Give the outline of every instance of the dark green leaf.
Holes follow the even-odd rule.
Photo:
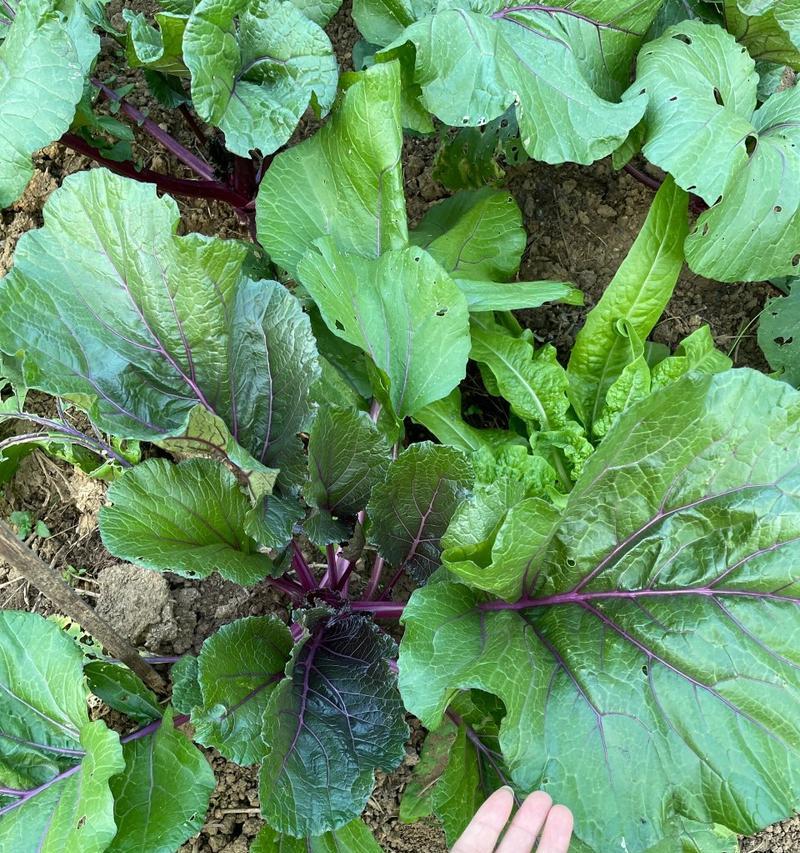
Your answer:
[[[194,707],[202,706],[203,700],[198,680],[198,660],[196,656],[186,654],[171,667],[171,678],[173,683],[172,698],[172,703],[176,710],[183,714],[190,714]]]
[[[143,725],[162,716],[162,709],[155,694],[145,686],[139,677],[125,666],[103,661],[90,661],[84,668],[89,688],[92,693],[113,709],[121,712]]]
[[[356,820],[332,832],[328,832],[320,836],[308,838],[296,838],[279,833],[268,826],[264,827],[255,840],[250,853],[381,853],[381,849],[365,824],[360,820]]]
[[[780,373],[780,377],[794,386],[800,386],[800,284],[794,283],[787,297],[779,297],[769,300],[761,316],[758,331],[758,342],[772,368]]]

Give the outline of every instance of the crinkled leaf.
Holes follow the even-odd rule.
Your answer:
[[[243,522],[250,505],[233,475],[219,463],[204,459],[193,459],[175,465],[163,459],[151,459],[131,469],[111,486],[107,494],[110,505],[100,509],[100,529],[104,545],[115,556],[153,570],[170,571],[185,577],[204,578],[216,570],[225,578],[244,585],[253,585],[275,570],[268,556],[257,552],[255,543],[244,531]]]
[[[308,451],[310,480],[305,489],[305,496],[310,505],[336,516],[352,516],[365,508],[373,487],[383,481],[390,461],[391,451],[388,443],[367,413],[336,407],[327,407],[318,413],[310,433]]]
[[[176,710],[183,714],[190,714],[194,707],[202,706],[203,700],[198,679],[198,658],[187,654],[181,658],[172,666],[170,675],[173,683],[172,698],[172,703]]]
[[[662,387],[676,380],[691,370],[697,370],[708,373],[718,373],[731,368],[733,363],[728,356],[716,349],[710,329],[707,325],[699,328],[686,337],[677,347],[674,355],[664,358],[651,368],[652,389]]]
[[[747,49],[754,58],[790,66],[800,69],[800,0],[723,0],[726,27]]]
[[[100,660],[87,663],[84,669],[89,689],[108,706],[142,724],[146,724],[162,716],[162,709],[158,702],[158,698],[141,680],[137,675],[125,666]]]
[[[409,236],[411,243],[424,249],[455,278],[482,281],[508,281],[516,275],[526,243],[526,234],[522,224],[522,214],[514,198],[506,191],[485,188],[477,190],[460,192],[432,206]]]
[[[668,178],[654,198],[646,220],[628,254],[597,304],[589,313],[573,347],[567,369],[570,401],[587,429],[591,429],[601,415],[609,390],[635,356],[631,353],[631,337],[624,332],[620,335],[617,323],[622,320],[627,324],[640,343],[649,335],[668,303],[683,265],[683,244],[688,230],[687,195]]]
[[[377,545],[379,553],[394,567],[403,568],[419,582],[424,583],[440,564],[441,547],[440,541],[458,505],[468,494],[474,483],[473,470],[465,454],[453,447],[423,442],[410,445],[389,467],[385,481],[374,489],[367,509],[370,522],[369,539]]]
[[[542,787],[575,812],[577,841],[590,851],[676,849],[685,831],[681,818],[748,834],[797,810],[800,785],[800,660],[794,642],[800,618],[796,565],[800,554],[800,394],[787,385],[746,369],[712,375],[691,374],[629,408],[609,432],[569,497],[564,517],[548,543],[528,552],[539,570],[527,596],[510,606],[461,585],[437,583],[415,592],[403,616],[406,626],[399,663],[401,688],[406,705],[428,728],[437,726],[455,688],[476,687],[499,696],[506,709],[499,740],[516,782],[526,790]]]
[[[292,650],[292,639],[287,627],[274,616],[242,618],[225,626],[205,641],[199,655],[197,676],[203,703],[191,710],[196,741],[216,748],[226,757],[239,764],[253,764],[266,756],[267,749],[261,737],[264,714],[276,686],[284,677],[284,671]]]
[[[295,836],[316,836],[342,827],[360,815],[374,786],[374,772],[378,767],[388,772],[396,767],[405,755],[404,745],[408,733],[402,703],[388,662],[397,651],[393,640],[366,617],[353,615],[329,619],[325,616],[307,626],[311,632],[286,669],[289,677],[273,693],[264,720],[264,738],[270,751],[262,766],[260,788],[261,812],[273,830]]]
[[[309,19],[321,27],[325,27],[341,8],[342,0],[292,0],[292,4],[297,8]]]
[[[57,139],[68,130],[83,94],[85,79],[100,47],[100,40],[94,33],[81,5],[73,0],[22,0],[16,9],[15,18],[0,46],[0,137],[3,141],[0,151],[0,209],[9,206],[21,195],[34,172],[31,154]]]
[[[662,37],[644,47],[637,61],[637,78],[626,96],[638,98],[643,89],[648,99],[643,152],[649,160],[672,174],[678,185],[702,197],[712,207],[701,215],[685,246],[687,260],[695,272],[722,281],[755,280],[794,273],[799,262],[798,239],[800,232],[800,130],[795,119],[800,101],[800,89],[794,88],[774,95],[755,111],[759,79],[752,59],[733,37],[718,26],[688,20],[667,30]]]
[[[306,251],[322,236],[330,235],[341,249],[375,257],[388,249],[401,249],[408,240],[401,165],[402,129],[400,118],[400,72],[398,63],[388,63],[346,77],[344,93],[329,122],[314,136],[276,157],[261,182],[257,199],[258,240],[275,262],[293,274]]]
[[[316,837],[306,838],[295,838],[278,832],[266,825],[255,839],[250,853],[381,853],[381,848],[366,825],[360,820],[355,820],[334,831]]]
[[[177,15],[161,12],[153,15],[158,28],[151,26],[143,13],[123,8],[122,13],[128,27],[127,34],[126,53],[128,64],[132,67],[143,67],[164,73],[186,75],[187,71],[182,59],[182,44],[188,18],[183,15]]]
[[[191,73],[193,104],[200,117],[223,130],[228,150],[246,158],[253,148],[269,155],[287,142],[312,99],[322,112],[328,112],[336,93],[338,69],[332,46],[325,32],[291,3],[278,0],[200,0],[189,17],[183,41],[184,60]]]
[[[318,240],[315,250],[307,254],[298,267],[298,277],[317,305],[330,331],[368,354],[389,388],[373,387],[376,396],[386,396],[398,418],[402,418],[447,395],[464,378],[469,347],[469,324],[466,300],[450,277],[425,251],[412,247],[399,251],[386,251],[377,259],[342,253],[330,238]]]
[[[23,802],[0,794],[0,849],[14,851],[102,853],[116,833],[109,779],[124,768],[119,737],[100,721],[90,722],[87,707],[88,692],[83,676],[83,655],[77,644],[55,624],[35,614],[7,611],[0,614],[0,774],[3,784],[26,790],[44,786],[39,793]],[[48,786],[46,784],[73,765],[79,769]]]
[[[173,727],[173,712],[168,709],[157,732],[151,736],[127,743],[123,747],[125,766],[124,772],[112,779],[111,786],[114,797],[114,816],[117,826],[117,833],[108,849],[109,853],[172,853],[203,826],[210,797],[215,787],[214,774],[205,756],[187,737]]]
[[[0,351],[18,356],[21,384],[72,400],[86,410],[95,424],[114,435],[153,440],[172,435],[186,436],[186,420],[198,403],[223,420],[235,440],[263,466],[291,469],[303,455],[297,433],[304,429],[311,411],[309,390],[318,372],[316,350],[309,323],[296,299],[277,282],[249,280],[240,271],[248,253],[245,244],[192,235],[177,238],[178,207],[170,197],[157,198],[154,185],[137,183],[98,169],[68,177],[44,207],[45,227],[25,234],[17,246],[14,269],[0,282]]]
[[[643,115],[645,100],[614,103],[616,86],[627,77],[630,60],[639,42],[637,33],[644,33],[661,1],[585,0],[562,10],[523,6],[507,7],[497,0],[448,0],[439,4],[435,12],[412,24],[397,37],[390,48],[410,40],[416,47],[416,82],[421,88],[423,105],[450,126],[480,126],[501,116],[514,104],[523,146],[531,157],[550,163],[573,162],[590,163],[613,152]]]
[[[261,545],[267,548],[279,550],[284,549],[291,539],[296,525],[301,521],[304,511],[296,495],[271,494],[263,497],[247,514],[244,521],[245,532]]]
[[[779,372],[780,378],[795,386],[800,386],[800,284],[794,283],[788,296],[771,299],[766,305],[760,319],[758,331],[758,342],[772,369]]]

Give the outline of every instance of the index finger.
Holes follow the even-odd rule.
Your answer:
[[[483,804],[478,810],[467,828],[452,848],[451,853],[492,853],[499,837],[507,822],[513,807],[513,793],[510,788],[504,787],[494,792]]]

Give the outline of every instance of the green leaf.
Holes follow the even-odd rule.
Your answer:
[[[162,716],[162,711],[155,693],[145,686],[139,677],[125,666],[103,661],[90,661],[84,668],[89,690],[110,707],[130,717],[141,724],[146,724]]]
[[[170,571],[185,577],[204,578],[216,570],[225,578],[244,585],[253,585],[274,571],[273,564],[267,556],[256,552],[256,544],[243,530],[243,519],[250,507],[247,497],[241,492],[233,475],[219,463],[202,459],[189,460],[175,465],[163,459],[151,459],[131,469],[111,486],[107,494],[110,505],[100,509],[100,530],[104,545],[115,556],[153,570]]]
[[[172,703],[176,710],[183,714],[190,714],[194,707],[203,705],[203,699],[198,679],[198,658],[192,655],[185,655],[174,664],[171,669],[171,678],[173,683],[172,698]]]
[[[0,136],[4,140],[0,150],[0,209],[9,206],[21,195],[33,174],[32,153],[57,139],[68,130],[83,94],[85,79],[100,48],[100,42],[79,3],[54,0],[20,0],[13,22],[0,46]]]
[[[726,28],[745,46],[752,57],[790,66],[796,69],[800,68],[800,0],[736,0],[724,0],[723,4],[725,16]]]
[[[320,27],[325,27],[341,8],[342,0],[292,0],[292,4],[298,9],[309,19]]]
[[[296,299],[277,282],[249,280],[241,271],[247,257],[246,244],[196,235],[175,236],[180,212],[171,197],[157,198],[155,186],[128,180],[99,169],[70,176],[45,204],[45,228],[25,233],[17,246],[14,269],[0,281],[0,350],[18,357],[21,384],[70,400],[86,410],[93,422],[104,431],[123,437],[156,440],[175,435],[186,437],[187,419],[198,404],[222,419],[235,440],[262,465],[272,468],[295,468],[304,453],[297,434],[305,429],[311,412],[309,391],[318,373],[316,349],[308,320]]]
[[[267,749],[261,738],[264,714],[276,686],[284,677],[284,671],[292,651],[293,642],[287,627],[274,616],[242,618],[223,627],[204,642],[198,660],[198,681],[202,696],[202,704],[192,709],[191,716],[197,742],[216,748],[226,757],[239,764],[252,764],[266,757]]]
[[[568,283],[548,281],[523,281],[508,283],[500,283],[492,281],[477,281],[465,279],[455,279],[456,284],[466,298],[470,312],[506,311],[539,307],[547,302],[563,302],[564,304],[583,305],[583,293]]]
[[[385,396],[397,417],[402,418],[447,395],[464,378],[469,347],[469,325],[466,301],[453,281],[426,252],[412,247],[399,251],[386,251],[377,259],[341,253],[330,237],[317,242],[315,251],[308,253],[298,267],[299,279],[316,303],[330,331],[368,354],[380,373],[380,386],[386,381],[388,390],[372,385],[376,396]]]
[[[445,718],[438,729],[426,734],[419,761],[414,767],[413,773],[403,792],[400,804],[399,819],[405,823],[412,823],[433,814],[434,806],[432,794],[448,766],[458,732],[458,728],[449,718]]]
[[[482,447],[496,447],[511,443],[525,443],[523,438],[507,430],[476,428],[464,421],[462,413],[461,391],[456,387],[447,397],[426,406],[415,413],[413,419],[424,426],[443,444],[452,446],[468,453],[478,450]]]
[[[296,838],[277,832],[266,825],[256,838],[251,849],[251,853],[342,853],[381,853],[381,848],[366,825],[360,820],[355,820],[332,832],[328,832],[320,836],[308,838]]]
[[[309,504],[334,516],[352,516],[365,508],[374,486],[383,481],[391,456],[391,450],[388,443],[367,413],[336,407],[327,407],[318,413],[309,437],[308,451],[310,479],[304,491],[305,498]]]
[[[610,388],[631,360],[630,338],[618,332],[618,321],[623,320],[640,341],[644,341],[653,329],[669,301],[683,265],[683,244],[688,230],[687,195],[668,178],[656,195],[644,224],[628,254],[597,304],[589,313],[572,349],[567,371],[569,379],[569,399],[584,425],[590,430],[600,416]]]
[[[184,734],[174,728],[172,711],[167,709],[161,726],[153,735],[124,744],[125,771],[110,782],[115,801],[114,815],[118,831],[108,849],[109,853],[172,853],[185,841],[200,830],[215,786],[214,774],[207,759]]]
[[[287,142],[311,102],[325,114],[331,107],[336,93],[338,69],[332,46],[325,32],[291,3],[278,0],[200,0],[190,15],[183,40],[184,60],[191,73],[193,104],[201,118],[224,131],[226,148],[242,157],[248,157],[253,148],[270,155]]]
[[[685,246],[687,262],[696,273],[722,281],[757,280],[794,273],[800,260],[797,250],[800,231],[800,133],[794,120],[800,103],[800,89],[795,88],[776,94],[755,111],[759,79],[752,59],[732,37],[718,26],[688,20],[667,30],[663,36],[645,47],[637,60],[637,78],[625,96],[638,98],[644,89],[647,97],[643,154],[652,162],[672,174],[677,184],[701,197],[712,207],[701,215]]]
[[[473,470],[466,456],[456,448],[424,442],[411,444],[389,467],[385,481],[374,489],[367,511],[370,520],[369,539],[377,545],[379,553],[393,566],[404,569],[420,583],[424,583],[439,565],[441,550],[440,541],[458,505],[468,494],[474,483]]]
[[[403,135],[400,117],[400,71],[398,63],[388,63],[343,78],[344,92],[329,122],[314,136],[275,157],[260,185],[256,206],[258,240],[274,261],[292,274],[305,253],[321,236],[330,235],[341,250],[377,257],[387,249],[401,249],[408,241],[401,161]]]
[[[333,618],[321,617],[307,625],[309,633],[287,669],[288,678],[273,692],[264,720],[264,738],[270,749],[261,771],[260,796],[262,814],[274,831],[296,836],[316,836],[342,827],[359,816],[373,789],[376,768],[390,772],[404,759],[407,734],[403,706],[388,662],[396,654],[395,642],[366,617],[354,615]]]
[[[800,386],[800,284],[794,282],[788,296],[774,298],[768,301],[761,316],[758,331],[758,343],[773,370],[777,371],[782,379],[795,386]]]
[[[263,547],[279,550],[284,549],[292,538],[295,526],[302,520],[305,511],[296,495],[287,495],[274,494],[264,496],[259,503],[248,512],[244,521],[244,531]]]
[[[128,26],[126,49],[126,58],[131,67],[142,67],[168,74],[186,75],[187,71],[182,58],[182,44],[188,18],[183,15],[177,15],[161,12],[153,16],[158,28],[151,27],[143,13],[124,8],[121,13]]]
[[[453,0],[440,4],[435,12],[412,24],[395,39],[390,49],[410,40],[416,46],[416,82],[421,88],[423,105],[450,126],[480,126],[501,116],[514,104],[522,142],[530,157],[550,163],[575,162],[587,164],[607,155],[620,145],[642,116],[645,100],[614,103],[618,81],[626,81],[629,63],[640,39],[634,33],[645,32],[661,1],[591,0],[561,10],[506,6],[492,0]]]
[[[522,223],[522,214],[514,198],[506,191],[484,188],[473,191],[463,191],[432,206],[409,236],[411,243],[424,249],[455,278],[482,281],[509,281],[517,274],[527,238]]]
[[[384,46],[397,39],[411,23],[433,12],[436,7],[436,0],[354,0],[352,14],[359,31],[367,41],[377,45]]]
[[[575,812],[578,849],[605,853],[625,847],[633,853],[680,850],[684,819],[747,834],[795,812],[800,784],[799,657],[791,640],[799,628],[797,561],[800,556],[800,395],[789,386],[747,369],[712,375],[692,373],[634,405],[621,416],[588,463],[547,546],[527,549],[538,570],[522,598],[510,606],[459,584],[437,583],[415,591],[404,613],[405,631],[398,665],[405,706],[429,728],[438,726],[455,688],[476,688],[496,695],[506,708],[499,741],[515,781],[524,791],[542,787]]]
[[[7,611],[0,613],[0,772],[4,784],[25,790],[41,787],[40,792],[24,801],[0,793],[0,849],[11,851],[37,850],[46,853],[70,852],[97,853],[106,850],[116,831],[109,779],[124,768],[119,737],[100,721],[90,722],[87,707],[88,692],[83,676],[83,655],[79,647],[56,625],[35,614]],[[62,776],[72,766],[76,770]]]
[[[733,363],[729,357],[716,349],[710,329],[707,325],[699,328],[686,337],[678,346],[674,355],[659,361],[652,369],[652,388],[662,387],[676,380],[693,369],[708,373],[718,373],[731,368]]]

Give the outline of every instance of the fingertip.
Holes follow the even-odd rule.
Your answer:
[[[561,826],[568,827],[570,833],[573,827],[574,819],[572,812],[568,807],[562,804],[557,804],[552,807],[550,811],[550,817]]]
[[[529,808],[533,807],[538,810],[541,809],[546,812],[549,811],[552,805],[552,799],[548,793],[540,789],[529,794],[523,803],[523,807],[527,806]]]

